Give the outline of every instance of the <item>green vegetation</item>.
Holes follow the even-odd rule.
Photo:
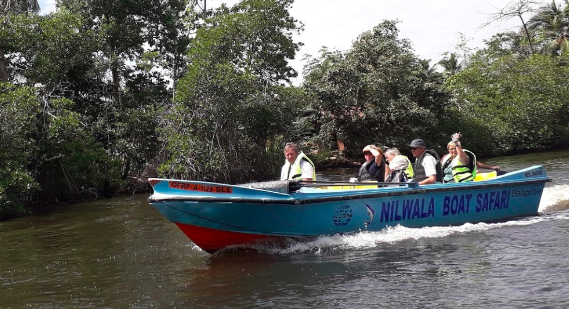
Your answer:
[[[304,83],[299,88],[289,83],[297,74],[288,63],[296,57],[301,43],[291,38],[304,27],[288,13],[294,0],[245,0],[237,5],[203,12],[194,0],[137,1],[107,0],[96,1],[60,0],[55,13],[39,17],[37,1],[4,1],[0,8],[0,215],[0,219],[20,215],[33,205],[98,198],[147,190],[146,178],[159,176],[236,183],[275,179],[283,161],[282,146],[286,141],[298,141],[316,160],[324,160],[340,149],[346,157],[358,155],[363,144],[374,144],[404,148],[410,140],[421,136],[432,146],[444,147],[451,133],[461,131],[469,148],[481,157],[569,147],[569,91],[566,82],[569,78],[569,5],[559,6],[554,2],[534,9],[519,1],[534,16],[521,24],[520,32],[498,33],[487,41],[486,48],[473,52],[464,47],[463,53],[449,52],[435,64],[416,56],[408,40],[400,38],[396,22],[386,20],[360,35],[346,52],[325,50],[307,60]]]

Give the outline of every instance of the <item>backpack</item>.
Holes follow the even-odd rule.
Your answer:
[[[388,178],[384,181],[387,182],[408,182],[407,172],[406,174],[405,170],[394,170],[386,177]]]

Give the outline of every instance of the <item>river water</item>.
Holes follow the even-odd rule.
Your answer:
[[[44,209],[41,213],[0,223],[0,308],[324,308],[569,308],[569,158],[569,151],[487,159],[484,163],[499,164],[505,171],[538,164],[544,165],[554,182],[548,183],[541,201],[539,215],[502,223],[414,229],[397,227],[379,232],[363,232],[357,235],[324,237],[309,243],[296,243],[287,248],[268,248],[262,252],[239,252],[209,255],[191,243],[176,226],[165,219],[146,202],[147,194]],[[321,178],[346,180],[356,172],[353,168],[322,173]]]

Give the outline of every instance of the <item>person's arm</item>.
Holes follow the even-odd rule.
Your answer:
[[[392,174],[391,173],[391,170],[389,166],[385,160],[385,158],[383,161],[385,165],[385,168],[384,179],[387,179],[388,175]]]
[[[302,174],[301,175],[302,178],[301,179],[305,181],[313,181],[314,169],[312,165],[308,161],[302,160],[301,165]]]
[[[463,151],[460,140],[461,135],[460,132],[452,135],[451,139],[455,142],[456,146],[457,156],[458,157],[460,162],[464,165],[468,165],[470,162],[470,157]]]
[[[500,166],[491,166],[479,161],[476,162],[477,168],[481,168],[490,169],[498,171],[500,170]]]
[[[422,181],[419,182],[419,185],[431,184],[435,184],[437,181],[437,171],[436,167],[437,161],[433,156],[429,155],[423,159],[423,160],[422,164],[426,174],[427,178]]]
[[[420,182],[419,181],[419,185],[434,184],[436,183],[436,173],[435,175],[427,176],[429,177],[424,180]]]
[[[382,166],[384,170],[384,176],[379,178],[383,178],[383,182],[391,172],[391,171],[385,159],[384,154],[380,151],[374,148],[373,147],[370,151],[375,158],[375,166],[371,166],[369,170],[370,174],[377,178],[377,173],[381,170]]]
[[[381,166],[384,160],[384,158],[383,153],[378,150],[374,148],[371,148],[370,151],[374,157],[375,158],[375,162],[376,166]]]

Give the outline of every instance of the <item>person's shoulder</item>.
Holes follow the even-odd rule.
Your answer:
[[[300,161],[300,165],[303,169],[304,167],[308,168],[308,167],[312,168],[312,164],[307,160],[302,160]]]
[[[434,162],[435,164],[439,161],[432,155],[427,155],[426,157],[425,155],[424,162]]]

